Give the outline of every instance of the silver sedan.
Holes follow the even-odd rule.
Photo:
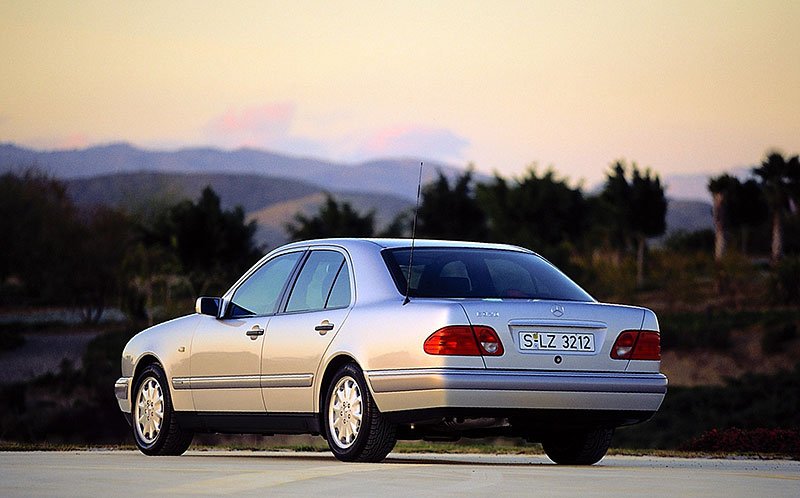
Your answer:
[[[323,239],[290,244],[270,252],[240,278],[223,297],[199,297],[195,313],[145,330],[131,339],[122,353],[122,376],[114,385],[119,406],[132,425],[136,445],[147,455],[176,455],[185,452],[196,432],[324,435],[334,456],[343,461],[381,461],[400,439],[455,440],[461,437],[513,436],[540,442],[553,462],[568,464],[591,464],[600,460],[608,450],[615,427],[646,421],[658,410],[667,390],[667,378],[660,373],[660,330],[654,312],[643,308],[599,303],[542,257],[526,249],[508,245],[422,240],[392,239]]]

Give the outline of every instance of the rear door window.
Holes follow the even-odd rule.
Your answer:
[[[340,304],[344,299],[344,284],[346,279],[347,303],[349,305],[349,276],[343,277],[340,284],[338,278],[346,266],[345,260],[342,254],[336,251],[324,250],[311,251],[299,274],[289,297],[285,312],[294,312],[313,311],[325,309],[334,290],[336,290],[335,300]],[[334,289],[334,283],[339,283],[338,288]]]

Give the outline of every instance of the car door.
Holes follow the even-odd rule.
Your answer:
[[[267,261],[248,276],[233,292],[221,318],[208,317],[198,326],[193,337],[190,361],[190,384],[196,411],[216,411],[261,412],[265,410],[260,384],[261,364],[261,354],[265,332],[271,318],[275,313],[292,275],[303,256],[303,250],[279,255]]]
[[[266,332],[262,357],[262,381],[264,401],[268,412],[279,413],[311,413],[314,409],[314,378],[322,357],[337,332],[341,329],[351,308],[354,298],[350,266],[345,253],[332,249],[310,250],[299,272],[281,312],[271,318]]]

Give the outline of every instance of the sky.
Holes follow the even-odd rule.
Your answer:
[[[572,181],[598,182],[615,159],[634,161],[663,175],[721,171],[757,164],[771,148],[793,155],[800,151],[800,1],[468,1],[164,1],[0,1],[0,140],[40,149],[79,148],[123,140],[142,147],[170,150],[188,146],[251,147],[345,162],[397,156],[424,157],[510,177],[523,175],[529,166],[551,167]]]

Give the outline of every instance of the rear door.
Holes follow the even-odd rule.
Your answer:
[[[268,412],[284,413],[293,412],[310,413],[314,411],[314,378],[324,353],[337,333],[342,327],[351,309],[355,295],[352,283],[350,266],[345,253],[337,249],[317,249],[310,251],[302,266],[280,313],[272,317],[268,326],[263,347],[261,373],[263,396]]]

